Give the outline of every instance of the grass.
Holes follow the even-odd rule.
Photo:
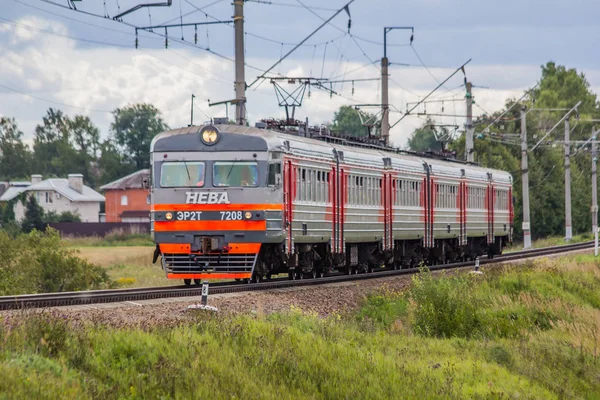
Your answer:
[[[143,246],[154,247],[155,245],[150,236],[146,234],[109,234],[104,237],[99,237],[95,236],[91,237],[67,237],[63,238],[64,244],[69,247],[113,247],[132,246],[136,247]]]
[[[567,242],[563,236],[554,236],[545,238],[541,238],[537,239],[532,242],[532,248],[540,248],[556,246],[570,244],[579,243],[589,241],[594,239],[592,233],[583,233],[585,234],[574,235],[571,241]],[[523,242],[515,242],[510,246],[506,247],[503,252],[506,253],[515,251],[519,251],[523,249]]]
[[[30,316],[15,315],[0,325],[0,398],[249,398],[448,398],[453,399],[522,398],[527,399],[600,398],[600,269],[595,258],[588,256],[576,256],[487,270],[484,275],[459,274],[431,276],[427,273],[415,278],[412,286],[404,293],[384,289],[369,296],[358,312],[324,318],[293,308],[288,313],[237,315],[190,313],[187,321],[175,326],[117,329],[91,322],[86,324],[49,313]]]
[[[176,285],[182,284],[181,280],[170,280],[166,279],[165,274],[160,265],[160,257],[156,264],[152,264],[153,253],[153,249],[145,246],[116,246],[109,249],[105,247],[77,247],[80,256],[90,262],[105,268],[110,278],[119,284],[120,287],[141,287],[164,286],[171,284]]]

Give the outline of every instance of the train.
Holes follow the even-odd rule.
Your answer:
[[[160,261],[167,278],[183,280],[186,285],[212,279],[231,279],[256,282],[286,273],[290,279],[316,278],[333,273],[363,273],[385,268],[397,269],[474,259],[481,256],[494,257],[512,242],[513,218],[512,178],[510,173],[455,160],[425,156],[380,145],[338,138],[331,134],[308,135],[308,129],[292,134],[275,129],[234,125],[208,124],[165,131],[154,137],[150,147],[151,170],[150,178],[151,234],[156,245],[152,262]]]

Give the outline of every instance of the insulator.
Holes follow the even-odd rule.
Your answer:
[[[195,25],[194,43],[197,44],[198,35],[197,32],[197,25]]]
[[[354,81],[352,81],[352,95],[354,95],[355,90],[354,85]]]
[[[167,50],[168,46],[168,34],[166,26],[165,28],[165,47]]]
[[[137,49],[139,44],[138,37],[138,32],[136,28],[135,35],[135,48]]]

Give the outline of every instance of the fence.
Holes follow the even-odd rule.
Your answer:
[[[49,226],[58,231],[61,237],[103,237],[112,232],[117,232],[127,234],[150,234],[150,223],[92,223],[70,222],[61,222],[59,223],[50,223]]]

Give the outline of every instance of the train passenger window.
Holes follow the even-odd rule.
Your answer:
[[[248,161],[234,161],[230,162],[215,162],[213,166],[213,185],[217,187],[254,187],[258,186],[258,165],[256,162]]]
[[[163,162],[161,166],[161,170],[160,187],[200,187],[204,186],[205,174],[205,166],[204,162],[190,161],[175,161],[171,162]]]

